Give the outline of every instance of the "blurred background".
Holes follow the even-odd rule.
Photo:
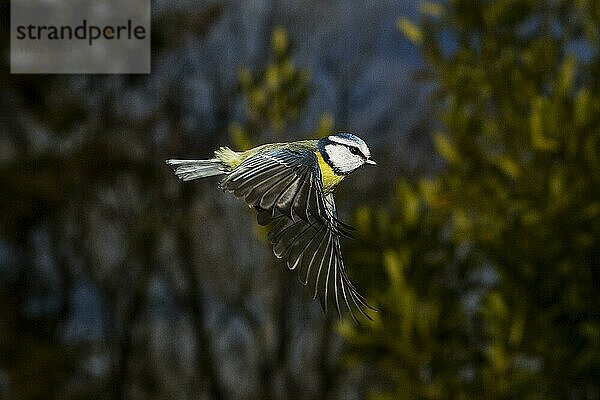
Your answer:
[[[153,1],[151,75],[9,75],[9,3],[1,3],[0,155],[0,399],[600,399],[600,3],[592,0],[404,1]],[[342,242],[350,277],[380,312],[360,325],[324,313],[281,261],[276,260],[254,216],[243,203],[217,189],[217,179],[181,183],[164,163],[165,158],[207,158],[221,144],[241,149],[261,143],[324,136],[335,131],[353,131],[367,141],[379,167],[358,172],[344,182],[336,196],[341,219],[357,227],[357,240]]]

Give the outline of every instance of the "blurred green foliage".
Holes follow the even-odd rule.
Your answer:
[[[274,136],[281,136],[285,131],[290,129],[297,120],[308,98],[310,90],[310,73],[307,69],[297,67],[292,59],[293,47],[285,27],[276,26],[271,33],[271,44],[268,62],[258,71],[254,72],[248,67],[244,67],[239,70],[238,77],[239,86],[244,102],[245,119],[244,123],[234,122],[229,127],[229,132],[236,149],[245,150],[257,145],[256,138],[260,132],[266,132]],[[333,117],[325,112],[321,117],[316,131],[303,135],[311,137],[320,137],[329,135],[333,129]]]
[[[439,131],[432,138],[446,166],[438,176],[413,183],[400,180],[391,206],[386,211],[363,208],[355,216],[361,238],[354,245],[353,262],[368,271],[372,294],[382,311],[373,327],[342,326],[351,346],[348,357],[351,362],[373,363],[380,383],[370,396],[374,399],[515,399],[598,399],[600,395],[600,95],[600,3],[588,0],[541,2],[529,0],[472,1],[454,0],[442,4],[424,3],[418,24],[401,17],[397,25],[407,38],[420,47],[428,66],[424,74],[434,85],[434,97],[438,106]]]

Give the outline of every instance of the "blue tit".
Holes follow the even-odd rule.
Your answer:
[[[307,140],[284,143],[265,144],[243,152],[236,152],[224,146],[214,152],[214,158],[206,160],[191,160],[171,159],[166,161],[174,170],[176,176],[185,181],[212,176],[223,176],[219,185],[221,189],[243,199],[251,207],[256,208],[259,225],[270,225],[269,237],[276,257],[286,259],[289,269],[298,271],[299,280],[312,291],[313,298],[319,297],[322,308],[326,313],[329,301],[334,303],[339,314],[346,308],[349,312],[356,321],[355,309],[368,318],[367,308],[373,309],[358,292],[350,280],[345,269],[340,246],[340,237],[352,237],[352,228],[338,220],[333,194],[336,187],[346,176],[365,165],[376,165],[365,142],[355,135],[348,133],[339,133],[317,140]]]

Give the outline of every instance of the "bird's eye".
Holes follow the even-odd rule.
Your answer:
[[[350,147],[350,152],[355,155],[360,155],[360,150],[358,148],[354,147]]]

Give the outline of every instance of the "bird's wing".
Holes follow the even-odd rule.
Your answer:
[[[350,236],[351,227],[338,221],[333,194],[324,195],[321,174],[316,155],[310,150],[277,149],[248,158],[220,182],[220,186],[224,190],[232,192],[259,211],[258,219],[261,224],[273,223],[269,235],[275,255],[280,258],[285,258],[290,269],[298,271],[300,281],[311,289],[314,298],[318,297],[325,312],[329,301],[334,302],[339,313],[346,307],[356,321],[355,308],[370,319],[365,309],[370,307],[352,284],[347,275],[340,250],[340,236]]]
[[[326,313],[329,303],[333,303],[341,316],[342,309],[347,309],[354,320],[358,322],[353,310],[357,310],[367,318],[371,319],[365,309],[373,309],[359,293],[351,282],[347,274],[342,257],[340,245],[340,237],[336,229],[332,229],[325,224],[318,222],[310,222],[303,220],[293,220],[287,216],[281,214],[273,219],[273,225],[269,235],[275,255],[280,258],[286,258],[288,267],[292,270],[297,270],[300,281],[310,289],[313,298],[319,297],[322,308]],[[336,210],[333,195],[329,194],[325,199],[326,210],[330,224],[337,224]]]
[[[220,183],[221,188],[243,199],[258,210],[264,210],[270,212],[270,219],[279,214],[286,215],[294,221],[299,219],[312,223],[320,222],[338,234],[347,237],[352,237],[352,228],[338,221],[335,215],[328,211],[323,189],[321,173],[315,153],[309,150],[276,149],[258,154],[247,159],[225,177]]]

